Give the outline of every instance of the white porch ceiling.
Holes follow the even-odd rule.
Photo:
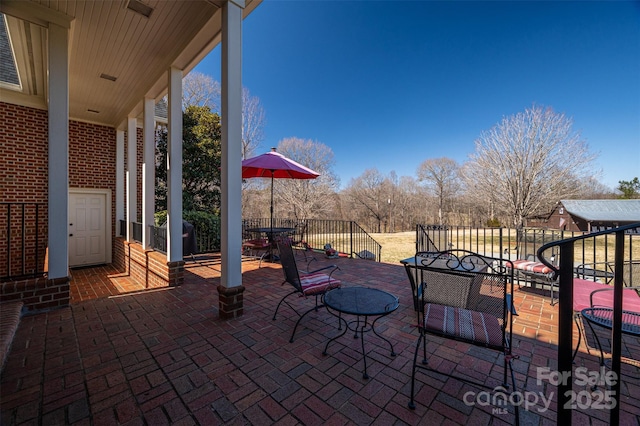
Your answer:
[[[22,84],[20,92],[7,87],[1,87],[0,100],[46,109],[47,88],[46,69],[46,30],[42,25],[42,14],[71,19],[69,49],[69,114],[71,119],[121,127],[128,115],[139,116],[142,111],[142,100],[146,96],[159,100],[167,91],[167,70],[173,66],[188,72],[221,41],[221,2],[194,0],[185,1],[143,0],[153,10],[149,19],[127,8],[128,0],[97,1],[93,0],[32,0],[28,2],[3,0],[0,4],[0,9],[7,17],[7,25],[11,42],[14,47],[17,65]],[[261,0],[246,0],[245,17],[259,4]],[[104,75],[115,77],[115,82],[100,76]]]

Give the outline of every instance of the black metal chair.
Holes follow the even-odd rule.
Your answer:
[[[275,321],[280,306],[284,303],[288,305],[299,317],[294,328],[289,342],[293,342],[296,330],[302,319],[309,313],[323,306],[322,297],[327,291],[341,286],[341,281],[331,276],[339,268],[335,265],[331,265],[311,271],[299,271],[292,247],[290,238],[277,238],[276,242],[279,252],[284,278],[283,284],[288,283],[295,289],[283,297],[278,304],[273,317]],[[313,296],[315,299],[315,305],[310,309],[301,314],[294,306],[287,301],[288,297],[295,294],[305,298]],[[331,270],[328,274],[320,271]]]
[[[243,236],[242,249],[242,255],[246,258],[254,260],[259,260],[259,269],[261,266],[261,264],[264,258],[269,255],[272,250],[271,244],[269,242],[266,238],[256,238],[253,234],[247,233]]]
[[[449,250],[438,252],[418,252],[414,261],[405,264],[413,289],[418,322],[417,327],[420,334],[416,345],[412,369],[409,408],[415,409],[414,399],[416,374],[418,370],[433,370],[428,366],[427,349],[427,335],[433,335],[464,342],[502,352],[504,356],[504,365],[502,385],[505,391],[509,386],[507,382],[507,369],[511,369],[511,380],[514,392],[516,387],[515,377],[511,364],[513,357],[511,350],[513,305],[512,307],[513,281],[513,266],[509,260],[488,257],[464,250]],[[438,372],[481,387],[487,386],[465,378]],[[516,422],[519,423],[519,411],[517,403],[515,407]],[[422,349],[422,360],[417,360]],[[493,389],[498,392],[499,387]]]
[[[573,298],[574,320],[578,329],[578,340],[573,355],[574,360],[583,338],[588,352],[590,355],[590,347],[596,347],[600,353],[600,364],[604,366],[604,352],[599,335],[601,330],[611,330],[611,324],[606,316],[612,313],[613,303],[613,285],[576,278],[573,279]],[[623,311],[622,334],[640,336],[640,287],[623,287],[622,307]],[[592,345],[589,344],[586,331],[587,327],[591,330]],[[591,313],[591,318],[584,318],[584,311]],[[629,268],[630,264],[625,262],[624,267]]]

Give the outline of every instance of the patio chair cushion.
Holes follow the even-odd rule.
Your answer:
[[[611,291],[604,291],[594,294],[593,299],[593,306],[598,307],[613,307],[613,288],[611,285],[577,278],[573,278],[573,310],[579,312],[586,308],[592,307],[590,296],[593,291],[604,289],[611,289]],[[623,289],[623,310],[635,312],[640,312],[640,297],[635,289]]]
[[[475,311],[436,304],[429,303],[425,305],[424,328],[443,335],[454,336],[464,340],[482,343],[488,346],[499,347],[503,346],[503,332],[498,318],[490,314],[483,312]]]
[[[305,296],[321,294],[327,291],[341,286],[341,281],[331,277],[329,275],[319,272],[304,274],[299,275],[303,294]]]
[[[269,241],[266,239],[253,239],[245,242],[241,245],[245,248],[252,249],[260,249],[269,248],[270,246]]]
[[[514,270],[515,269],[546,275],[550,274],[553,272],[551,268],[540,262],[532,261],[528,260],[524,260],[520,259],[522,260],[517,260],[513,261]]]

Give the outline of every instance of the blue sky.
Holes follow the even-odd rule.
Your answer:
[[[574,119],[573,127],[599,156],[593,169],[602,171],[601,182],[613,188],[620,181],[640,177],[640,2],[463,1],[286,1],[266,0],[243,22],[243,85],[261,101],[266,114],[265,139],[257,153],[265,152],[284,138],[293,137],[316,140],[332,148],[335,156],[335,169],[343,187],[370,167],[386,174],[394,170],[398,176],[415,176],[418,165],[427,158],[451,157],[462,164],[474,150],[474,139],[504,118],[534,105],[548,106]],[[219,46],[195,68],[220,81],[220,50]]]

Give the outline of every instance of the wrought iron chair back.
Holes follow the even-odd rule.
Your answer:
[[[276,238],[276,242],[280,257],[284,277],[283,286],[286,282],[295,288],[280,300],[274,313],[273,320],[275,320],[280,307],[283,303],[290,307],[299,317],[294,328],[289,342],[293,342],[297,328],[303,318],[309,313],[317,310],[324,305],[322,303],[322,296],[328,291],[341,286],[341,281],[331,276],[335,271],[339,269],[336,265],[330,265],[311,271],[300,271],[298,267],[292,247],[292,243],[290,238]],[[295,294],[301,297],[308,297],[313,296],[315,300],[315,306],[301,314],[286,298]],[[321,271],[329,271],[326,273]]]
[[[301,292],[303,291],[300,278],[300,274],[292,247],[292,243],[291,240],[277,237],[276,242],[284,275],[285,282],[293,286],[297,291]]]
[[[640,287],[640,261],[632,261],[628,262],[624,262],[623,267],[623,279],[625,286],[630,287]]]

